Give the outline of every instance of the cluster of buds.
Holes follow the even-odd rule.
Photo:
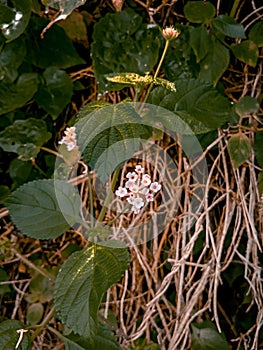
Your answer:
[[[76,139],[75,127],[67,127],[65,131],[64,132],[65,136],[63,136],[62,140],[57,143],[61,144],[65,144],[67,148],[68,151],[77,150],[78,148],[77,144]]]
[[[124,187],[119,187],[115,192],[116,195],[121,198],[126,198],[127,202],[131,205],[131,210],[137,215],[143,207],[148,203],[154,200],[154,194],[158,192],[161,188],[161,185],[157,182],[151,182],[151,178],[148,174],[144,174],[144,168],[140,165],[135,166],[135,171],[129,172],[126,176],[127,180]]]
[[[170,41],[176,38],[180,35],[180,32],[172,26],[168,27],[167,27],[162,30],[162,34],[164,38],[168,41]]]

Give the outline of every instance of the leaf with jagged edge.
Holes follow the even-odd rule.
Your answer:
[[[81,197],[75,188],[66,182],[52,179],[46,180],[39,180],[27,183],[15,190],[6,200],[5,204],[9,210],[12,219],[14,223],[21,232],[31,237],[38,239],[49,239],[57,237],[76,223],[83,222],[80,217],[81,203]]]
[[[89,247],[80,251],[74,252],[63,265],[57,277],[54,292],[54,300],[58,317],[64,323],[76,333],[85,337],[94,339],[98,330],[98,310],[102,297],[107,290],[121,278],[129,263],[129,254],[127,249],[123,243],[118,241],[106,241],[98,245],[93,244]]]

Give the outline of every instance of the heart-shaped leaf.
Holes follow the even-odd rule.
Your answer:
[[[39,239],[48,239],[57,237],[64,232],[70,227],[76,223],[82,221],[80,217],[81,203],[81,199],[76,189],[65,181],[51,180],[40,180],[27,183],[20,187],[12,193],[5,203],[9,210],[12,219],[16,226],[25,234],[31,237]]]

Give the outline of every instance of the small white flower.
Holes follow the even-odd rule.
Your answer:
[[[153,194],[149,193],[148,193],[145,198],[146,198],[146,201],[149,202],[153,201],[154,199]]]
[[[142,177],[141,184],[143,186],[147,186],[151,183],[151,179],[149,175],[148,174],[144,174]]]
[[[143,187],[145,188],[142,188],[139,192],[144,195],[146,196],[148,194],[149,190],[147,187]]]
[[[151,190],[156,193],[157,192],[161,189],[161,185],[157,182],[153,182],[150,186],[150,190]]]
[[[138,197],[136,197],[135,199],[134,197],[133,205],[134,207],[139,209],[144,206],[144,203],[142,198]]]
[[[132,211],[136,214],[138,214],[140,212],[140,208],[138,208],[134,206],[132,206],[131,208],[131,212]]]
[[[132,194],[126,199],[129,204],[133,205],[134,201],[134,199],[135,199],[133,194]]]
[[[143,174],[144,172],[144,168],[140,165],[138,165],[135,167],[135,171],[139,174]]]
[[[133,193],[138,193],[139,191],[139,186],[137,184],[133,183],[129,186],[129,190]]]
[[[126,189],[127,187],[129,190],[132,185],[133,183],[134,185],[134,182],[129,180],[129,182],[128,180],[125,184]]]
[[[120,197],[124,197],[127,193],[127,189],[123,187],[120,186],[118,189],[118,190],[115,191],[115,194]]]
[[[63,136],[62,140],[61,140],[57,143],[61,144],[65,144],[67,148],[68,151],[71,151],[78,148],[77,144],[76,139],[75,127],[68,127],[64,132],[65,136]]]
[[[138,176],[135,172],[129,172],[129,174],[128,172],[126,176],[129,180],[130,181],[135,182],[137,180]]]

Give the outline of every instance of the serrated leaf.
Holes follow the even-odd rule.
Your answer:
[[[174,93],[167,93],[162,88],[158,88],[153,91],[151,95],[151,99],[152,103],[158,105],[171,111],[185,122],[188,127],[184,127],[183,123],[176,124],[176,117],[174,121],[169,117],[171,120],[171,128],[174,122],[174,132],[178,127],[180,128],[176,131],[182,134],[203,133],[216,129],[224,124],[230,116],[230,102],[215,89],[210,85],[198,79],[191,79],[187,81],[183,79],[174,82],[178,90]],[[182,125],[184,129],[180,129]]]
[[[111,90],[122,89],[123,85],[118,86],[110,84],[105,78],[105,74],[131,72],[139,74],[144,74],[151,71],[154,66],[157,62],[160,43],[158,37],[152,28],[147,28],[147,25],[142,23],[142,17],[137,13],[130,9],[126,9],[121,12],[115,13],[109,13],[104,17],[94,26],[93,37],[93,42],[91,46],[91,52],[96,80],[97,79],[99,91],[103,92]]]
[[[44,312],[44,308],[42,304],[40,303],[33,303],[28,307],[26,317],[30,325],[37,325],[41,320],[43,316]]]
[[[246,37],[243,25],[238,23],[231,17],[227,15],[220,15],[213,19],[212,23],[213,27],[221,33],[229,37],[234,38],[238,38],[245,39]]]
[[[241,117],[244,117],[252,113],[257,113],[259,108],[259,104],[257,100],[258,99],[253,98],[250,96],[244,96],[236,103],[235,108],[236,113]]]
[[[262,47],[263,45],[263,22],[262,20],[253,25],[253,26],[250,31],[248,35],[249,39],[255,43],[258,47]]]
[[[228,151],[232,162],[235,168],[237,168],[245,162],[248,158],[250,154],[251,150],[251,144],[248,138],[245,134],[241,133],[237,133],[237,134],[231,136],[228,142]]]
[[[14,152],[21,156],[24,160],[36,157],[39,151],[41,146],[50,139],[51,133],[47,131],[46,123],[42,120],[31,118],[24,120],[17,120],[11,125],[7,127],[2,131],[0,133],[0,147],[2,147],[4,151],[9,152]]]
[[[200,75],[199,73],[200,78],[208,82],[211,82],[215,86],[220,78],[228,67],[230,58],[229,50],[219,41],[214,38],[211,38],[209,47],[208,52],[204,59],[200,63]]]
[[[66,105],[70,102],[72,96],[73,90],[73,84],[71,80],[65,71],[51,67],[44,70],[43,77],[45,82],[39,86],[39,90],[35,95],[35,99],[38,104],[55,119],[62,111]]]
[[[202,322],[201,324],[197,323],[191,324],[192,332],[192,349],[195,350],[227,350],[228,348],[228,344],[224,336],[218,332],[214,326],[211,322]]]
[[[15,85],[14,84],[2,81],[0,85],[0,115],[14,110],[25,105],[33,96],[37,90],[38,86],[38,74],[34,73],[25,73],[20,75]]]
[[[11,0],[11,1],[13,5],[12,11],[14,12],[14,16],[11,20],[10,15],[10,11],[8,11],[8,15],[5,22],[1,21],[1,26],[2,32],[5,37],[8,41],[11,41],[19,37],[25,30],[29,22],[30,17],[31,13],[31,7],[32,5],[31,0]],[[7,11],[5,8],[5,13],[7,13]]]
[[[19,338],[19,333],[18,335],[17,330],[26,328],[26,326],[19,321],[15,320],[8,320],[1,323],[0,324],[0,346],[1,350],[8,350],[15,349],[15,347]],[[23,339],[20,345],[17,349],[20,350],[30,350],[31,348],[30,337],[28,332],[27,332],[23,334]]]
[[[80,121],[76,123],[77,142],[84,159],[87,163],[98,171],[101,181],[107,180],[109,175],[122,163],[126,161],[138,150],[141,140],[149,137],[151,132],[150,128],[141,124],[141,119],[135,110],[132,103],[119,103],[121,104],[107,106],[86,115],[85,108],[80,112]]]
[[[26,54],[26,50],[24,38],[20,37],[19,38],[15,40],[10,43],[5,44],[0,54],[0,76],[1,80],[6,78],[8,81],[12,82],[16,79],[18,75],[18,71],[17,70],[20,66],[21,65]]]
[[[205,27],[201,26],[194,28],[191,29],[190,34],[190,44],[196,56],[196,60],[198,64],[207,54],[208,53],[211,42],[209,35]]]
[[[49,22],[43,18],[37,17],[32,17],[30,21],[30,32],[27,33],[27,41],[28,51],[30,55],[29,58],[32,63],[38,67],[45,69],[51,67],[57,68],[61,68],[65,69],[73,66],[85,63],[85,62],[78,54],[74,47],[72,42],[66,34],[63,28],[55,25],[46,33],[43,39],[41,39],[41,33],[43,29]]]
[[[5,203],[9,210],[12,220],[21,232],[33,238],[42,239],[48,239],[57,237],[77,222],[81,222],[80,214],[81,206],[81,199],[76,189],[66,182],[58,180],[39,180],[25,184],[14,191]]]
[[[188,1],[185,6],[184,8],[184,12],[185,16],[190,22],[195,23],[208,23],[215,16],[216,12],[216,10],[213,4],[208,1],[205,4],[204,1]]]
[[[263,132],[256,132],[255,136],[255,140],[254,145],[256,157],[257,161],[262,169],[263,169]]]
[[[56,279],[54,295],[54,300],[58,316],[61,320],[64,323],[76,333],[82,336],[89,337],[94,337],[97,333],[98,320],[97,319],[98,309],[103,295],[111,286],[119,280],[128,266],[129,262],[129,256],[127,248],[119,242],[119,248],[114,247],[114,242],[108,241],[100,245],[93,245],[86,249],[73,253],[63,265]]]
[[[258,48],[256,44],[252,41],[250,40],[246,40],[238,44],[232,44],[231,47],[232,50],[234,55],[241,61],[253,67],[257,66],[257,62],[259,55]]]

